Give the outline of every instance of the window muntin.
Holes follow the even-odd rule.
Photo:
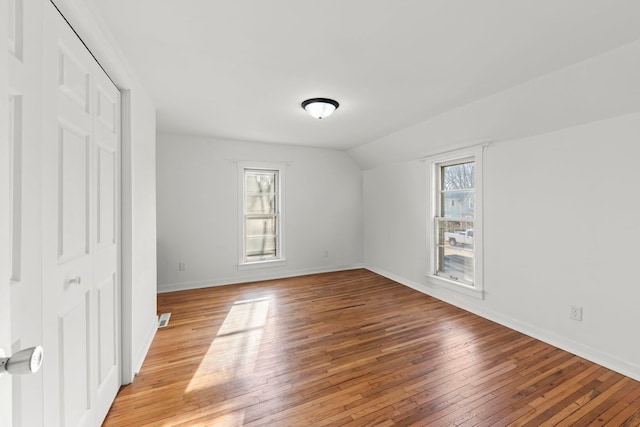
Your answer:
[[[434,245],[435,257],[435,275],[469,286],[475,286],[475,249],[473,233],[475,217],[475,169],[476,163],[474,157],[449,162],[435,163],[437,181],[435,188],[437,194],[434,221],[435,233]]]
[[[243,224],[241,264],[278,260],[282,259],[281,238],[281,173],[279,169],[261,169],[245,167],[243,171]]]

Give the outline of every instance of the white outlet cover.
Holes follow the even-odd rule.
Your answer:
[[[572,306],[570,312],[570,318],[574,320],[581,321],[582,321],[582,307]]]

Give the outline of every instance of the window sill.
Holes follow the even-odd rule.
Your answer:
[[[249,270],[265,268],[276,267],[286,265],[286,259],[279,258],[281,259],[265,260],[255,261],[243,263],[238,264],[238,270]]]
[[[427,284],[431,286],[443,288],[460,293],[480,299],[484,299],[484,294],[483,290],[476,287],[445,278],[437,275],[427,274],[426,276],[428,280]]]

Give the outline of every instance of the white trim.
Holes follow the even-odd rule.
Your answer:
[[[262,268],[280,266],[286,264],[286,211],[285,207],[286,195],[286,163],[253,162],[237,161],[238,186],[238,270]],[[245,170],[256,170],[277,171],[276,189],[277,199],[277,211],[278,221],[277,228],[276,257],[250,261],[246,260],[245,235],[245,204],[246,200],[245,175]]]
[[[426,239],[430,254],[428,268],[426,275],[432,285],[439,286],[481,299],[484,299],[483,239],[483,153],[488,143],[473,145],[463,149],[451,150],[420,160],[427,164],[427,173],[429,178],[428,193],[428,199],[429,203],[427,220],[430,226],[426,227],[427,233]],[[434,249],[436,244],[436,233],[433,219],[438,215],[440,178],[438,173],[441,166],[464,160],[475,160],[474,183],[475,194],[474,207],[474,282],[472,286],[468,284],[447,279],[436,274],[437,264],[437,253]]]
[[[269,166],[275,164],[272,162],[267,162],[254,160],[236,159],[224,159],[227,161],[236,164],[240,163],[244,163],[254,165],[259,165],[255,168],[260,169],[270,169]],[[286,161],[282,160],[274,163],[280,165],[284,165],[288,167],[292,165],[294,161]],[[180,136],[179,134],[174,136]],[[242,142],[247,142],[245,141],[239,141]]]
[[[433,158],[442,158],[446,159],[450,156],[450,152],[456,159],[455,153],[460,152],[464,152],[468,150],[474,150],[482,148],[483,149],[488,147],[494,142],[490,140],[485,140],[483,141],[477,141],[464,143],[451,146],[444,148],[436,149],[428,152],[424,152],[417,156],[419,160],[423,161],[427,160],[431,160]]]
[[[132,212],[133,207],[132,192],[132,176],[131,165],[132,161],[131,118],[131,91],[121,91],[121,140],[120,151],[121,167],[120,194],[121,198],[120,211],[121,220],[120,249],[120,269],[121,287],[120,291],[121,299],[120,309],[121,317],[121,376],[123,384],[131,383],[135,374],[133,356],[133,333],[132,329],[133,321],[133,273]]]
[[[268,259],[256,261],[246,262],[238,265],[237,268],[239,271],[246,270],[251,270],[265,268],[278,267],[286,265],[286,259],[280,258],[274,259]]]
[[[364,264],[355,264],[351,265],[333,266],[321,268],[303,269],[284,272],[275,272],[267,273],[266,271],[258,276],[237,276],[207,280],[166,284],[160,284],[158,287],[158,293],[163,293],[212,287],[261,281],[273,280],[315,274],[343,271],[358,269],[363,268]]]
[[[450,280],[442,276],[428,274],[424,276],[428,279],[426,285],[430,286],[434,286],[443,287],[449,290],[457,292],[480,299],[484,299],[484,294],[483,290],[480,290],[473,286],[460,282]]]
[[[369,266],[365,266],[368,270],[420,292],[467,311],[544,342],[581,357],[634,379],[640,381],[640,364],[634,364],[602,351],[556,334],[552,331],[541,328],[535,325],[523,322],[489,309],[479,306],[475,302],[456,299],[451,295],[447,295],[443,292],[438,292],[439,288],[431,289],[424,285],[386,271]]]
[[[147,327],[148,331],[146,337],[144,345],[140,348],[137,354],[133,357],[132,364],[133,369],[131,378],[128,378],[127,384],[132,382],[135,375],[137,375],[140,371],[147,354],[154,339],[158,328],[158,316],[149,319],[153,320]]]

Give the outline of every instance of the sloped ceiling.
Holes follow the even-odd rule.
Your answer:
[[[117,42],[141,81],[145,84],[156,105],[158,132],[350,150],[442,113],[531,80],[640,38],[640,1],[634,0],[335,0],[314,1],[300,0],[183,0],[85,0]],[[299,105],[309,97],[332,97],[341,103],[335,115],[322,120],[312,119]]]

